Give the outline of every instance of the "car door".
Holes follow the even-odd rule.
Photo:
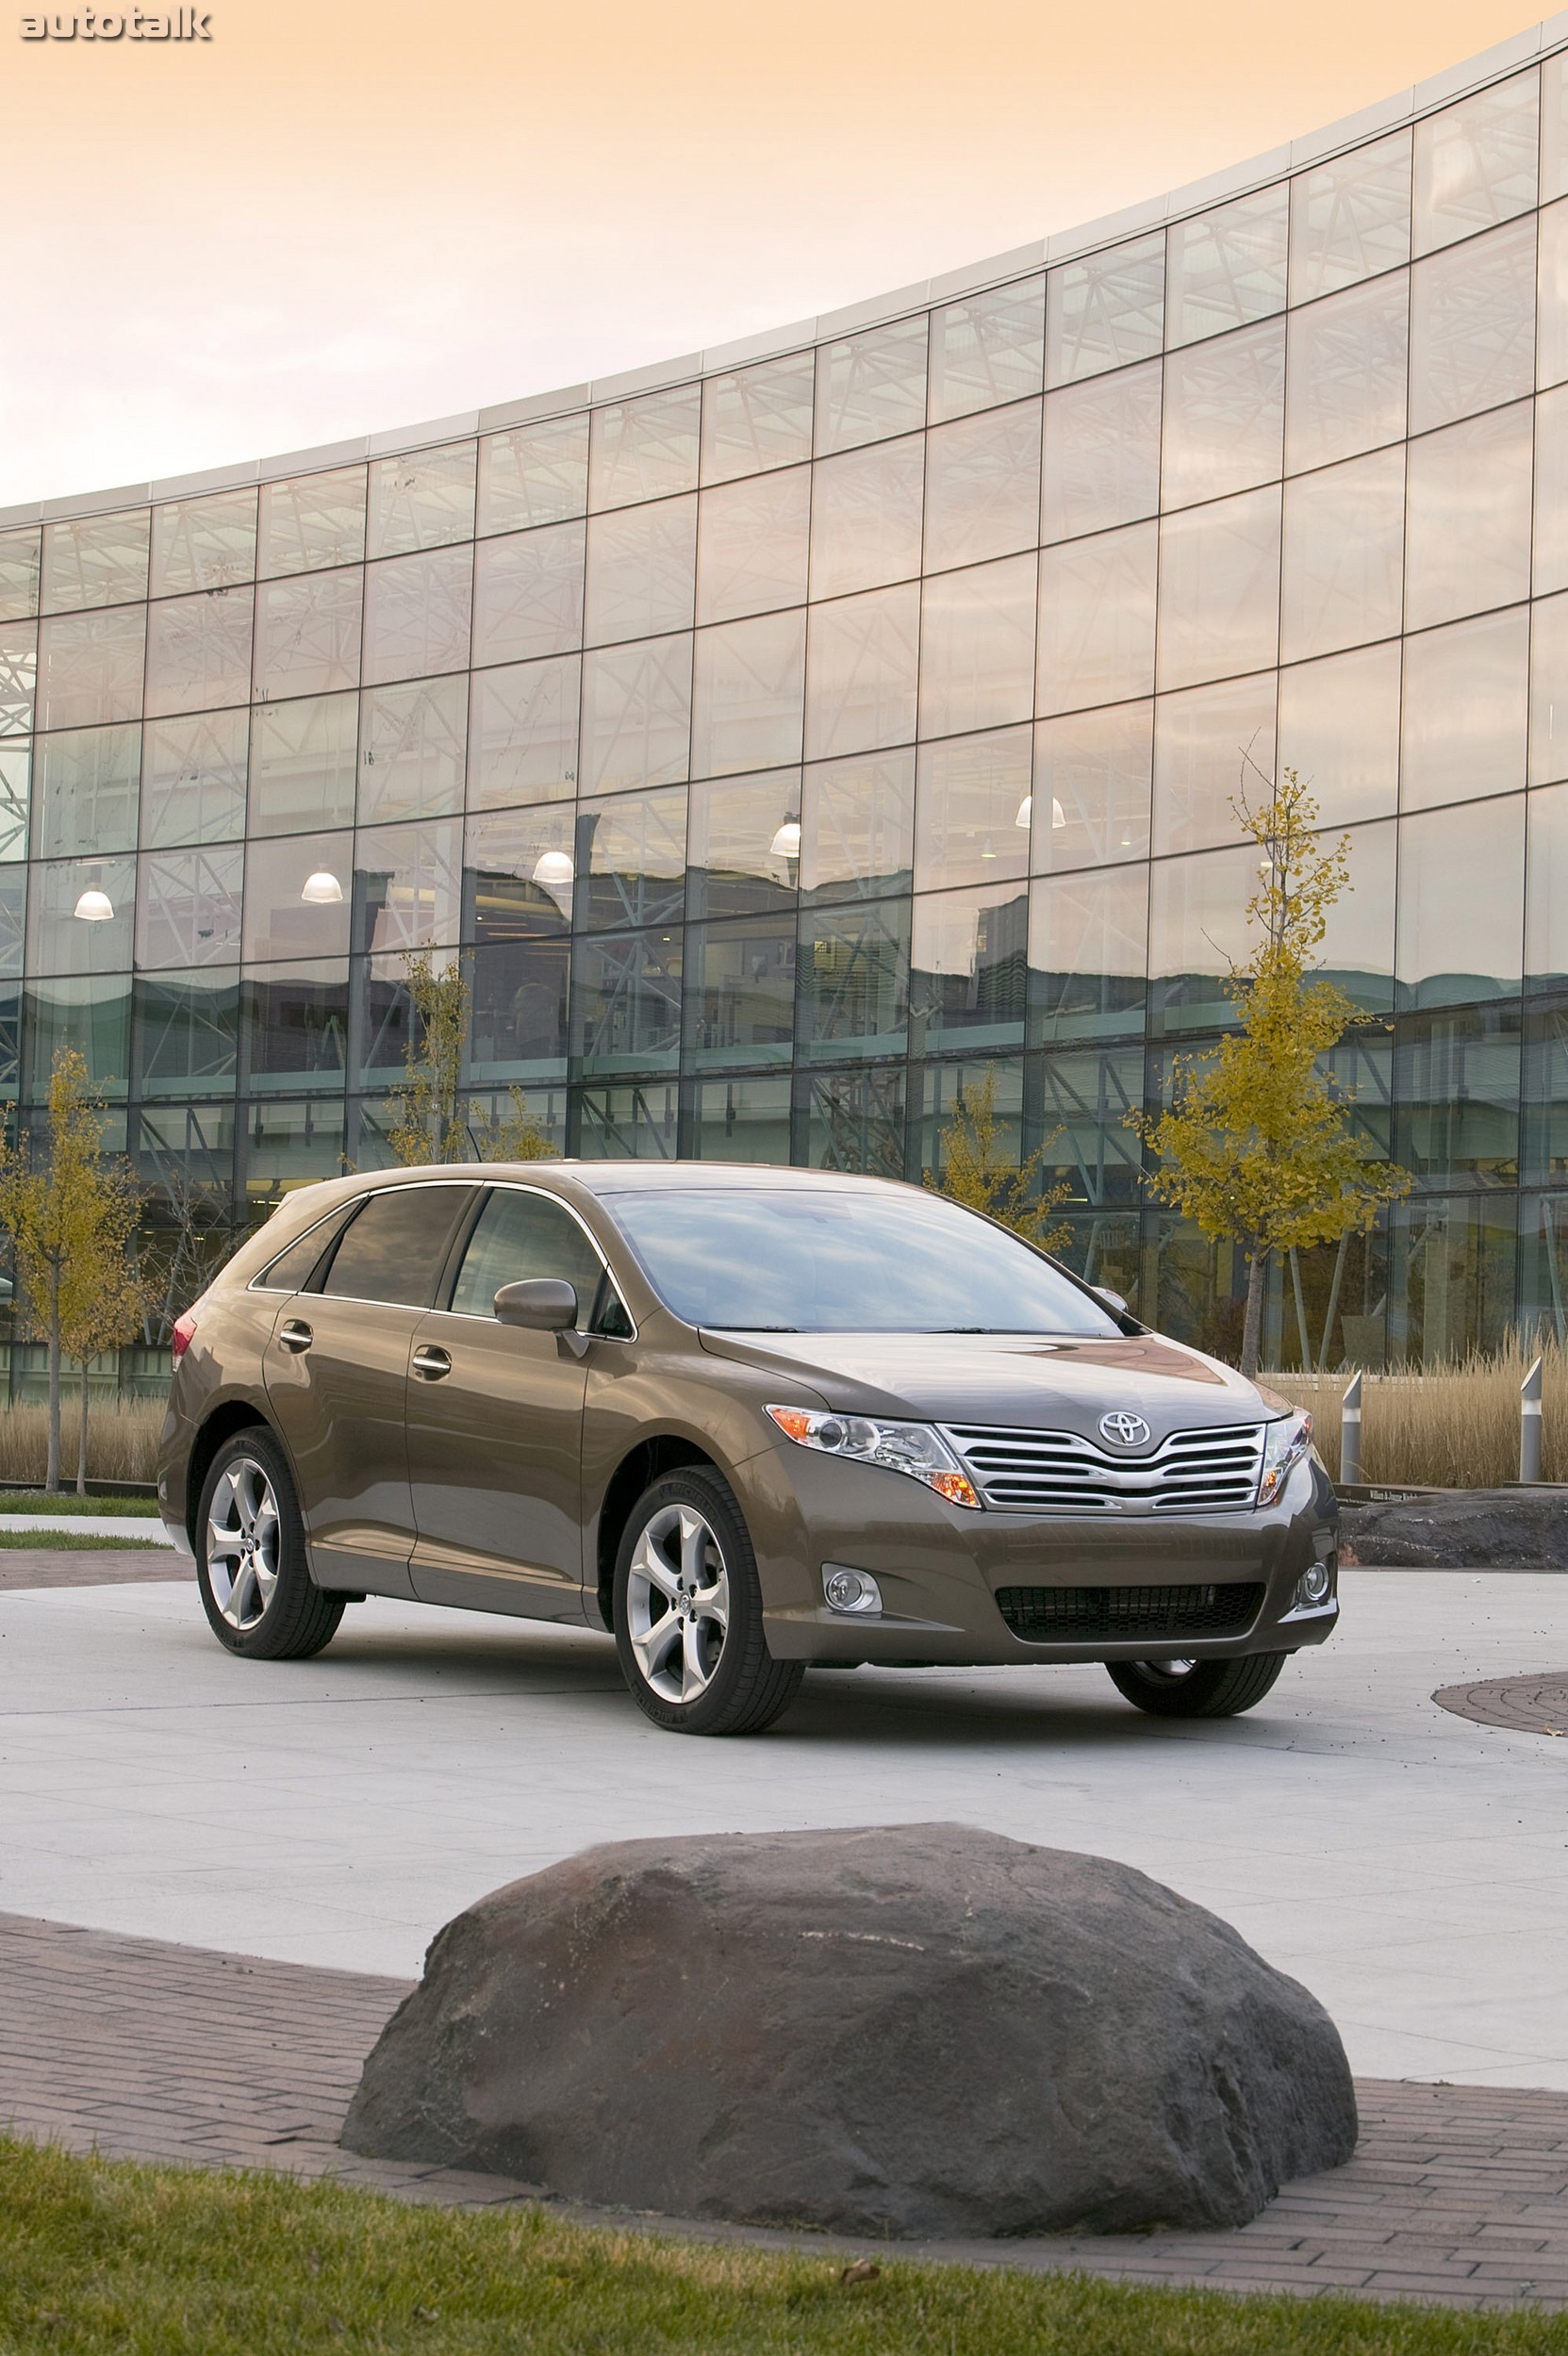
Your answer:
[[[472,1208],[479,1190],[470,1182],[419,1182],[382,1189],[368,1195],[310,1283],[283,1305],[264,1356],[269,1402],[295,1471],[315,1577],[323,1587],[413,1596],[408,1566],[415,1538],[404,1422],[409,1355],[414,1332],[437,1292],[459,1223]]]
[[[503,1183],[492,1189],[470,1235],[448,1305],[421,1320],[414,1341],[407,1401],[408,1461],[417,1539],[412,1566],[413,1589],[421,1600],[572,1621],[582,1620],[581,1461],[583,1420],[590,1332],[628,1325],[593,1239],[569,1209],[544,1190]],[[579,1300],[577,1328],[566,1336],[503,1326],[494,1317],[494,1294],[504,1283],[551,1277],[572,1282]]]

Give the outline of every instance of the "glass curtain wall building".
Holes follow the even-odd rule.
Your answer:
[[[0,517],[0,1085],[29,1119],[61,1041],[80,1044],[159,1207],[198,1196],[238,1228],[292,1184],[377,1162],[408,1032],[407,950],[460,953],[472,980],[471,1093],[485,1106],[519,1083],[563,1152],[787,1161],[916,1177],[939,1162],[942,1123],[988,1071],[1010,1142],[1068,1189],[1076,1263],[1166,1326],[1224,1350],[1236,1331],[1244,1268],[1145,1198],[1128,1110],[1167,1100],[1173,1059],[1216,1038],[1255,871],[1231,799],[1294,765],[1352,851],[1327,959],[1366,1018],[1339,1057],[1367,1136],[1414,1180],[1376,1234],[1275,1281],[1272,1355],[1428,1360],[1568,1317],[1568,73],[1562,20],[1432,87],[1212,183],[999,262],[733,350],[367,444]]]

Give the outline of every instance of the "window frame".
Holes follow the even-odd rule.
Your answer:
[[[490,1201],[500,1193],[529,1194],[552,1204],[577,1224],[600,1264],[601,1275],[587,1326],[573,1327],[585,1342],[595,1341],[627,1343],[636,1341],[639,1328],[601,1243],[576,1207],[550,1189],[515,1180],[499,1180],[481,1186],[479,1206],[467,1222],[438,1289],[435,1309],[443,1314],[461,1318],[466,1322],[499,1324],[493,1311],[456,1310],[452,1305],[464,1260]],[[603,1312],[606,1283],[624,1314],[630,1331],[625,1334],[605,1333],[594,1329]]]

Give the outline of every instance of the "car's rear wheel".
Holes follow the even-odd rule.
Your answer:
[[[1149,1714],[1177,1718],[1208,1718],[1238,1714],[1254,1706],[1273,1687],[1290,1655],[1279,1652],[1220,1661],[1187,1660],[1115,1662],[1106,1663],[1111,1679],[1124,1698]]]
[[[288,1461],[274,1436],[260,1426],[241,1430],[220,1447],[204,1483],[195,1535],[198,1582],[206,1615],[219,1641],[234,1653],[254,1658],[298,1659],[315,1655],[328,1643],[340,1623],[346,1598],[319,1590],[310,1577],[299,1505]]]
[[[709,1467],[692,1466],[664,1476],[643,1493],[627,1523],[619,1552],[613,1601],[614,1629],[623,1673],[639,1706],[655,1723],[669,1731],[705,1735],[759,1733],[775,1720],[796,1696],[804,1665],[775,1660],[767,1650],[754,1553],[737,1502],[722,1476]]]

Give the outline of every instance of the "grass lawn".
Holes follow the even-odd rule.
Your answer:
[[[158,1540],[114,1536],[104,1537],[88,1533],[43,1528],[34,1531],[0,1530],[0,1550],[11,1549],[70,1551],[157,1551],[168,1554],[172,1566],[176,1560],[175,1554]]]
[[[157,1519],[159,1508],[157,1498],[134,1494],[77,1495],[74,1489],[54,1496],[40,1491],[0,1491],[0,1513],[16,1514],[124,1516]]]
[[[184,2171],[87,2160],[0,2138],[0,2348],[6,2355],[310,2356],[313,2350],[495,2356],[1522,2356],[1568,2349],[1568,2319],[1524,2315],[1483,2316],[1338,2299],[1241,2298],[1213,2292],[1127,2289],[1082,2279],[928,2266],[874,2256],[875,2271],[846,2283],[840,2262],[583,2230],[534,2210],[472,2215],[408,2206],[335,2186],[302,2186],[280,2175]]]

